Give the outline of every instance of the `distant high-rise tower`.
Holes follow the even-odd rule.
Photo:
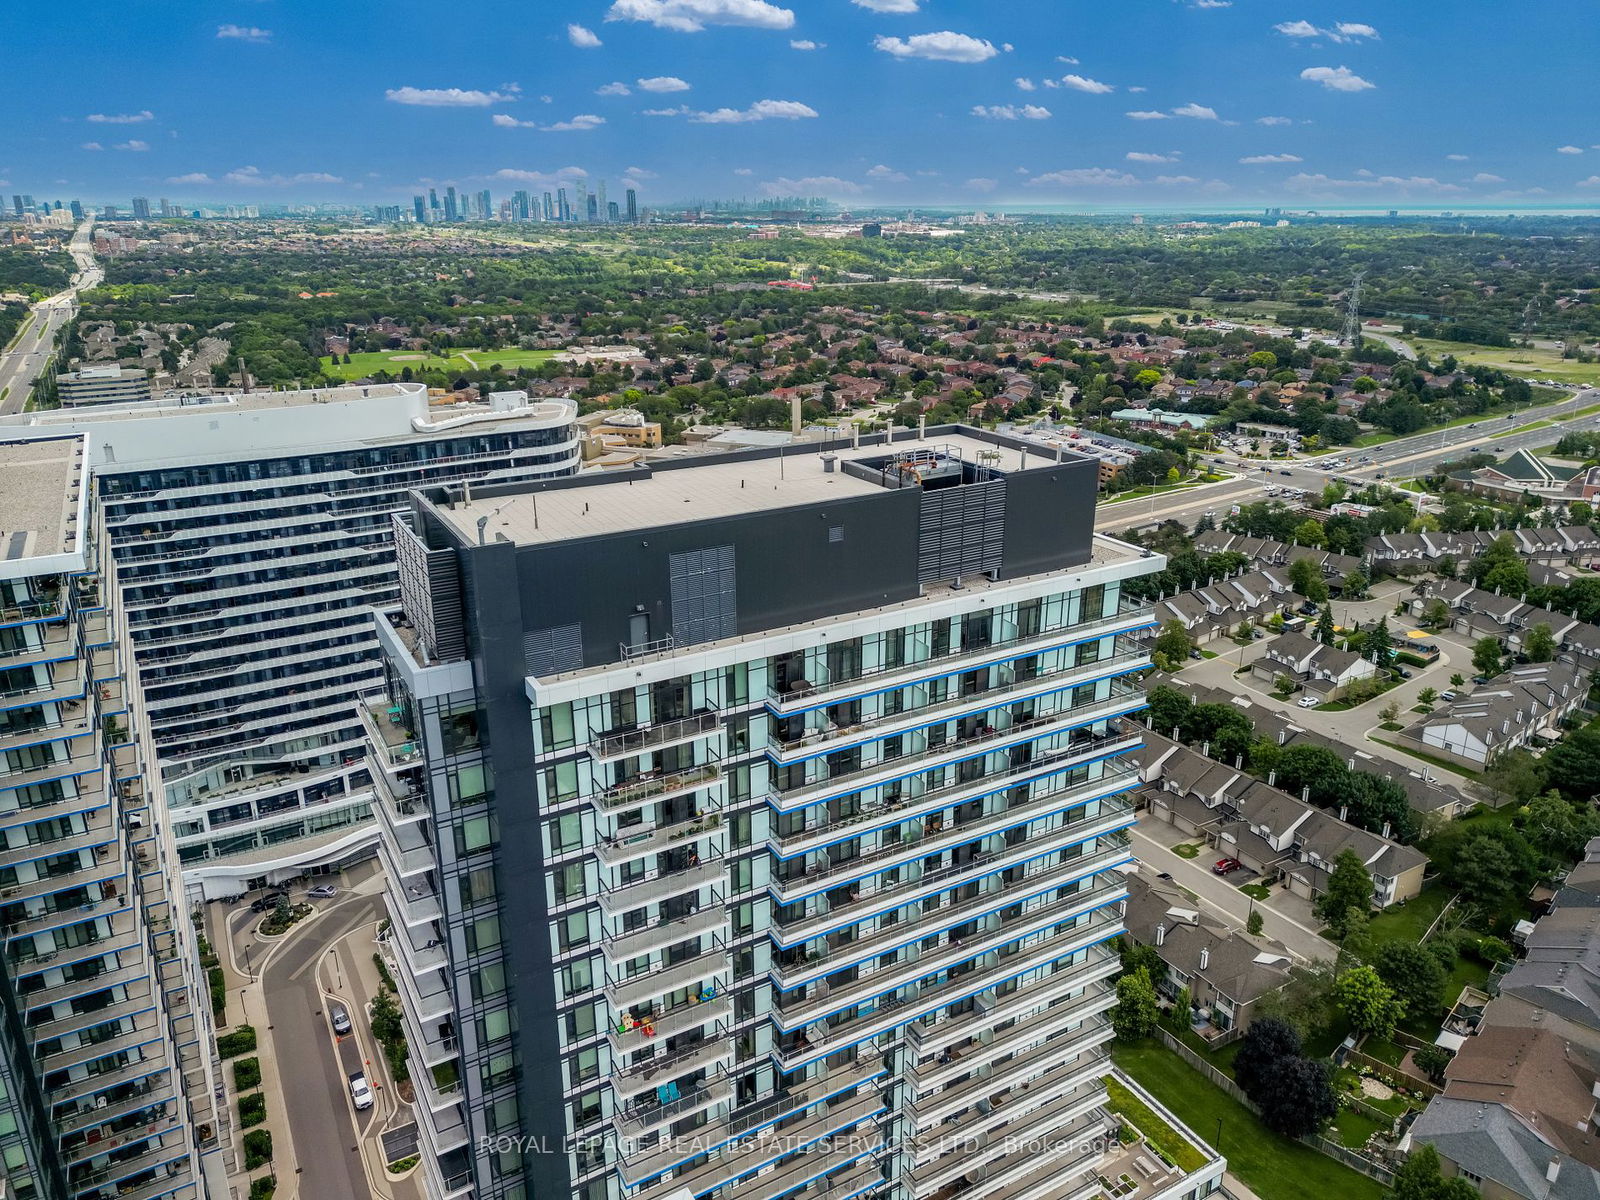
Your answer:
[[[629,223],[637,223],[638,219],[637,194],[635,188],[628,188],[625,193],[626,219]]]
[[[597,196],[592,193],[587,196],[585,209],[588,222],[598,222],[600,218],[599,214],[598,201]]]
[[[27,212],[31,212],[35,210],[35,205],[34,196],[27,194],[23,194],[22,199],[22,211]]]
[[[19,194],[13,194],[12,198],[15,215],[20,217],[24,212],[23,197]]]
[[[446,222],[453,222],[458,220],[459,214],[457,195],[454,185],[447,187],[444,203],[444,214]]]
[[[517,190],[513,196],[513,216],[516,220],[525,221],[530,219],[530,194],[525,190]]]
[[[487,221],[493,219],[494,211],[490,189],[483,189],[478,194],[478,206],[480,219]]]
[[[558,208],[557,217],[559,221],[566,222],[572,220],[571,211],[565,187],[557,189]]]
[[[553,201],[551,193],[547,191],[543,193],[542,200],[543,219],[547,222],[553,221],[555,216],[553,206]]]
[[[586,184],[581,180],[574,185],[574,200],[572,220],[581,222],[587,219],[588,208]]]
[[[413,207],[415,219],[418,224],[426,223],[427,218],[425,197],[419,194],[413,196]]]
[[[429,221],[437,221],[440,219],[441,207],[436,189],[430,188],[428,192]]]
[[[159,201],[159,210],[161,217],[168,218],[177,215],[168,198],[162,197]]]
[[[132,204],[133,215],[135,219],[148,220],[151,215],[149,198],[141,197],[133,197]]]
[[[79,200],[74,199],[70,205],[70,210],[72,215],[75,220],[82,220],[84,216],[84,210],[82,204]]]
[[[608,202],[606,219],[608,223],[618,223],[620,219],[619,205],[614,201]]]
[[[605,180],[601,180],[598,185],[597,194],[596,210],[600,220],[606,220],[608,211],[607,192],[607,186]]]

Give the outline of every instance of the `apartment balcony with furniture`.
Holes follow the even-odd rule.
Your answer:
[[[720,713],[712,706],[703,711],[680,719],[650,724],[640,724],[628,729],[612,730],[595,734],[584,748],[597,763],[607,763],[713,737],[721,737],[725,730]]]
[[[717,760],[668,771],[648,771],[631,777],[593,793],[589,798],[596,810],[602,813],[614,813],[639,809],[645,805],[664,801],[717,785],[722,779],[721,765]]]
[[[603,989],[607,1000],[618,1013],[658,1000],[676,991],[698,987],[711,998],[725,990],[726,977],[732,966],[727,949],[717,947],[682,962],[624,979],[608,979]],[[716,986],[719,981],[725,986]]]
[[[727,868],[719,856],[709,861],[699,861],[699,855],[692,850],[683,855],[683,865],[658,867],[648,870],[633,878],[612,884],[602,881],[599,901],[602,912],[611,917],[642,907],[661,904],[677,897],[688,895],[723,884],[727,877]]]
[[[655,953],[694,939],[709,939],[718,944],[724,943],[730,930],[731,914],[719,898],[714,896],[706,907],[680,916],[659,917],[637,928],[613,933],[607,930],[602,936],[602,948],[608,962],[615,965],[624,963],[640,956]]]

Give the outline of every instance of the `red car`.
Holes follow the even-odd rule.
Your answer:
[[[1242,864],[1236,859],[1228,857],[1217,860],[1213,867],[1213,872],[1218,875],[1225,875],[1242,868]]]

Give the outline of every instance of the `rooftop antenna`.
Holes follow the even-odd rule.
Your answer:
[[[1363,269],[1357,271],[1347,292],[1344,323],[1341,338],[1343,344],[1353,349],[1359,348],[1361,339],[1360,300],[1362,284],[1367,272]]]

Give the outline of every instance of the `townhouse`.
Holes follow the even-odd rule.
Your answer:
[[[1416,721],[1399,735],[1428,752],[1481,769],[1509,749],[1527,745],[1535,739],[1558,739],[1561,723],[1584,703],[1588,690],[1586,672],[1570,661],[1517,666]]]

